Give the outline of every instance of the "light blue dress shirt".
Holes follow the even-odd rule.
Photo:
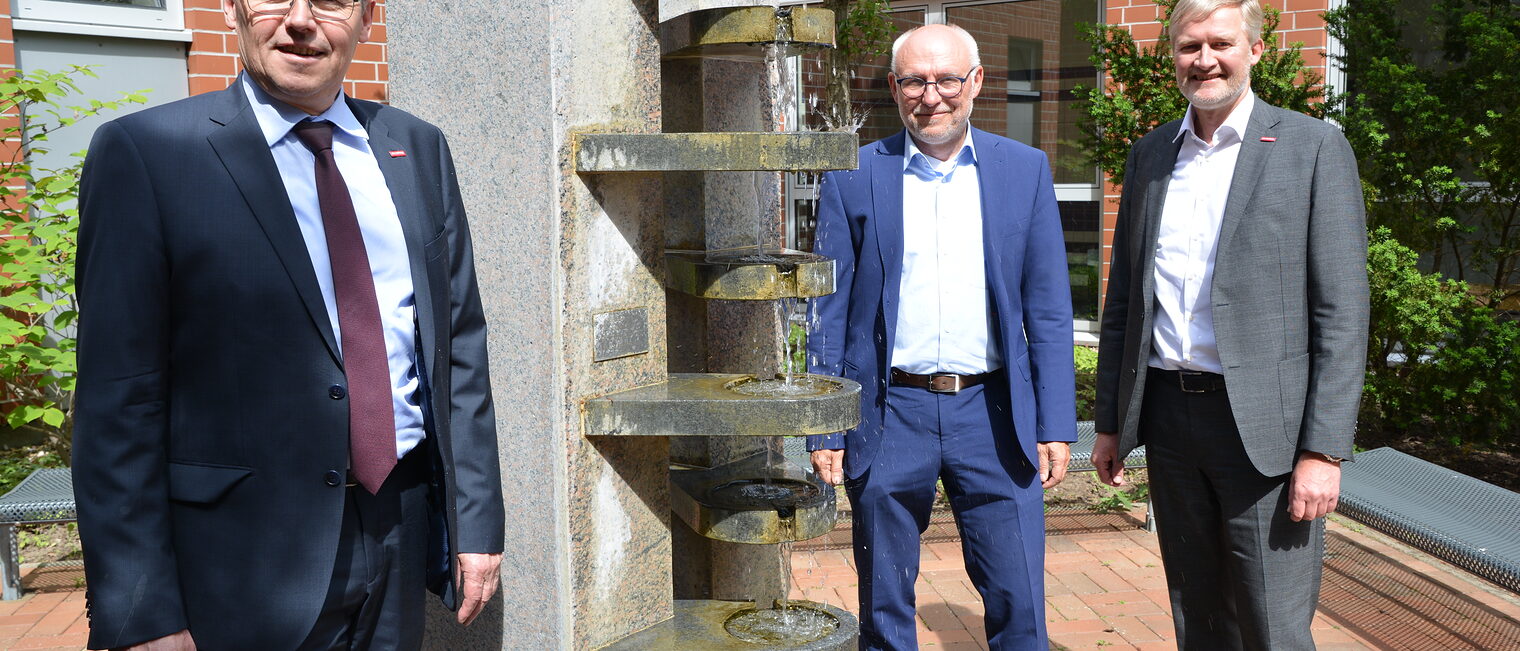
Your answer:
[[[983,219],[976,153],[969,132],[958,156],[943,162],[922,153],[910,137],[906,138],[903,174],[903,259],[896,330],[890,360],[890,366],[918,374],[938,373],[977,374],[1002,368],[1002,359],[995,340],[988,303],[987,275],[984,256]]]
[[[279,171],[315,272],[333,332],[342,341],[329,257],[315,184],[314,155],[290,131],[295,124],[308,118],[334,123],[333,153],[353,203],[374,280],[388,357],[397,437],[397,459],[413,449],[425,436],[422,411],[417,401],[418,380],[415,363],[414,291],[406,242],[390,191],[369,145],[367,133],[349,108],[341,91],[330,109],[314,117],[274,100],[244,74],[241,82]]]

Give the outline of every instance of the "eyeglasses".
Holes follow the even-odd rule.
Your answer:
[[[318,20],[337,22],[345,21],[351,17],[356,6],[361,4],[363,0],[307,0],[313,17]],[[293,8],[296,0],[248,0],[249,11],[254,14],[269,16],[287,16]]]
[[[902,77],[895,80],[904,96],[911,99],[915,99],[921,97],[930,85],[935,86],[940,98],[952,98],[958,95],[976,67],[974,67],[961,77],[951,76],[942,77],[934,82],[930,82],[918,77]]]

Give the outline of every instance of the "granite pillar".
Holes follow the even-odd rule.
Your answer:
[[[474,626],[462,629],[435,605],[429,617],[428,648],[593,649],[669,618],[672,612],[666,439],[589,439],[581,433],[580,404],[587,397],[662,381],[666,373],[662,179],[658,174],[576,175],[571,164],[571,135],[577,131],[656,132],[661,126],[657,0],[587,2],[583,0],[511,1],[494,3],[390,3],[385,8],[393,104],[438,125],[449,138],[471,223],[483,301],[490,330],[490,354],[508,520],[502,594]],[[626,309],[645,309],[649,335],[645,352],[594,362],[595,315]]]

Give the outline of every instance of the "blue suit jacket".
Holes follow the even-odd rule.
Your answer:
[[[1014,429],[1027,459],[1037,467],[1036,442],[1076,441],[1072,313],[1064,241],[1048,163],[1042,151],[974,128],[970,129],[977,154],[989,299],[1008,376]],[[810,372],[846,377],[862,384],[861,424],[850,432],[810,437],[809,450],[845,448],[845,473],[853,479],[868,470],[881,440],[890,352],[894,345],[903,254],[903,160],[906,138],[905,131],[861,148],[859,169],[827,173],[821,183],[816,252],[836,260],[836,293],[817,299],[817,325],[809,334]]]

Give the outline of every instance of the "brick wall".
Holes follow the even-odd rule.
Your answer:
[[[11,16],[11,0],[0,0],[0,70],[15,70],[17,60]],[[19,145],[19,140],[14,138],[7,138],[0,148],[0,156],[5,156],[8,160],[14,157],[14,153]],[[19,124],[19,112],[13,108],[0,115],[0,126],[11,127]]]
[[[187,65],[189,80],[189,91],[192,95],[226,88],[241,70],[238,60],[238,36],[226,28],[220,0],[184,0],[185,27],[192,31],[193,39],[189,47]],[[344,89],[351,97],[382,102],[388,100],[388,59],[384,1],[380,0],[374,7],[375,18],[369,41],[359,45],[345,80]]]
[[[1277,8],[1281,13],[1278,29],[1279,43],[1286,45],[1298,42],[1303,44],[1302,50],[1305,66],[1324,76],[1328,71],[1326,52],[1327,35],[1321,14],[1329,9],[1329,0],[1271,0],[1263,4]],[[1158,7],[1150,0],[1109,0],[1106,6],[1106,19],[1107,23],[1127,27],[1140,45],[1153,45],[1160,34],[1160,24],[1156,22]],[[1100,296],[1106,296],[1107,282],[1114,228],[1116,223],[1120,187],[1106,182],[1104,208],[1101,228],[1102,260]]]

